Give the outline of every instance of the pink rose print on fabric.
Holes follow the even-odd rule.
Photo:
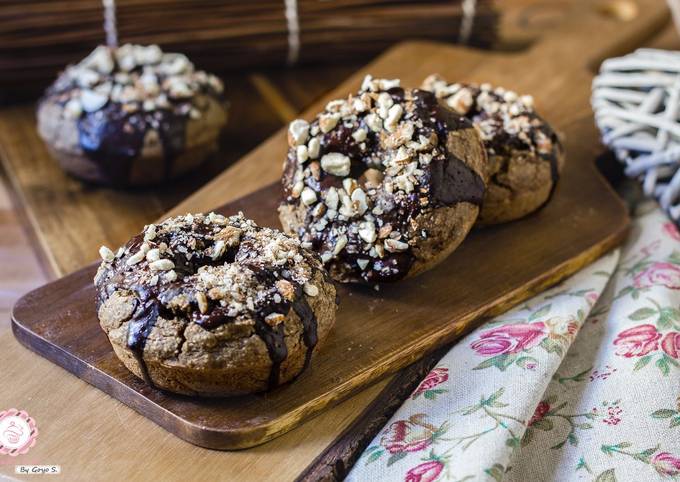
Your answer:
[[[437,479],[444,467],[443,463],[436,460],[432,460],[421,464],[411,469],[406,473],[405,482],[431,482]]]
[[[545,325],[548,330],[548,338],[561,345],[562,349],[567,348],[573,340],[578,332],[579,326],[575,319],[558,316],[545,320]]]
[[[624,411],[617,405],[613,406],[609,406],[607,409],[605,418],[603,418],[602,422],[608,425],[617,425],[622,420],[621,416]]]
[[[651,463],[659,474],[666,476],[675,476],[680,475],[680,457],[679,457],[667,452],[661,452],[652,457]]]
[[[658,341],[661,336],[654,325],[648,324],[643,324],[620,332],[612,344],[617,345],[616,355],[623,356],[627,358],[644,356],[653,351],[658,349]]]
[[[655,251],[656,251],[660,248],[661,244],[661,240],[660,239],[656,239],[647,245],[642,247],[640,250],[640,255],[644,257],[649,257],[653,255]]]
[[[661,346],[664,352],[669,356],[676,359],[680,358],[680,333],[676,332],[670,332],[666,334],[661,342]]]
[[[599,298],[599,294],[595,292],[590,292],[585,297],[590,306],[593,306],[597,302]]]
[[[589,378],[591,382],[598,380],[606,380],[612,375],[619,370],[607,364],[603,369],[595,369],[591,374]]]
[[[551,405],[545,401],[541,401],[537,406],[534,413],[529,421],[528,426],[531,426],[538,422],[544,418],[547,412],[549,412]]]
[[[434,399],[436,394],[444,392],[446,390],[435,390],[435,388],[448,380],[448,368],[444,367],[437,367],[428,373],[428,374],[412,394],[412,399],[415,399],[422,394],[424,394],[425,398]]]
[[[531,348],[539,344],[546,334],[545,326],[543,322],[535,322],[533,323],[520,323],[501,326],[482,333],[479,339],[471,344],[471,348],[476,351],[479,355],[486,356],[493,356],[503,354],[511,354],[520,352]]]
[[[680,289],[680,267],[668,262],[656,262],[651,265],[639,273],[634,276],[634,286],[639,289],[646,288],[653,286],[664,286],[670,289]]]
[[[391,454],[406,452],[414,452],[422,450],[426,448],[432,443],[433,437],[439,430],[435,427],[420,420],[425,417],[423,415],[415,415],[407,420],[399,420],[394,422],[389,426],[381,440],[380,444]]]
[[[664,233],[673,239],[677,241],[680,241],[680,232],[676,226],[673,222],[668,222],[663,225],[663,229]]]

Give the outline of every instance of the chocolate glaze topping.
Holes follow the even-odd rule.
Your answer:
[[[157,133],[165,162],[165,178],[172,172],[172,162],[184,149],[188,118],[200,118],[207,105],[206,98],[212,98],[223,104],[223,84],[215,77],[195,69],[186,57],[180,54],[165,54],[156,46],[145,47],[127,44],[115,50],[100,46],[79,64],[69,66],[48,90],[41,102],[56,102],[64,107],[64,115],[77,120],[80,148],[113,183],[126,183],[134,160],[140,156],[148,132],[153,131]]]
[[[484,194],[484,181],[468,164],[451,153],[447,147],[448,133],[454,130],[472,128],[472,124],[438,101],[430,91],[401,89],[398,80],[374,79],[368,76],[357,94],[345,100],[332,101],[311,124],[301,120],[294,121],[289,128],[289,150],[284,169],[283,184],[285,194],[281,209],[291,206],[304,212],[297,234],[304,245],[319,252],[333,276],[340,272],[342,281],[376,282],[397,280],[406,276],[414,261],[413,246],[428,235],[427,230],[414,227],[418,216],[437,208],[463,202],[480,205]]]
[[[508,160],[513,151],[524,151],[534,154],[536,159],[550,163],[551,180],[554,188],[559,178],[559,170],[558,161],[563,153],[559,138],[550,126],[534,111],[533,100],[530,96],[522,96],[502,88],[493,88],[487,84],[478,85],[474,84],[449,83],[434,74],[423,82],[423,89],[434,92],[438,98],[456,112],[470,120],[478,127],[490,158],[495,155]],[[498,171],[492,175],[492,182],[503,185],[502,176],[507,173],[509,163],[505,162]]]
[[[103,261],[95,279],[99,306],[115,293],[133,298],[135,306],[128,324],[127,344],[140,364],[146,382],[152,385],[144,359],[144,349],[159,318],[180,320],[186,327],[193,322],[207,330],[213,330],[226,323],[251,323],[253,332],[264,342],[271,360],[269,387],[278,386],[281,363],[288,357],[284,321],[291,309],[296,313],[302,326],[302,340],[307,348],[305,368],[317,343],[317,319],[308,302],[308,297],[318,295],[320,288],[310,282],[324,268],[316,255],[302,248],[298,241],[272,229],[259,227],[241,215],[228,218],[212,213],[206,216],[200,214],[171,218],[158,225],[149,225],[115,254],[102,247]]]

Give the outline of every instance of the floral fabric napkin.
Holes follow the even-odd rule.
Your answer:
[[[561,284],[475,330],[455,345],[429,374],[364,452],[347,479],[353,481],[396,481],[417,482],[482,480],[505,481],[593,480],[598,482],[680,480],[680,232],[658,209],[637,218],[625,247],[609,254]]]

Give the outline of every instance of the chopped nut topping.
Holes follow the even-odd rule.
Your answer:
[[[541,154],[548,155],[552,153],[552,142],[541,129],[545,124],[543,120],[537,117],[533,109],[533,98],[529,96],[520,96],[514,92],[499,87],[494,90],[490,84],[474,85],[450,84],[435,75],[427,78],[423,84],[423,88],[434,92],[437,97],[445,99],[448,105],[461,114],[470,118],[480,133],[490,154],[495,154],[497,150],[503,150],[508,143],[504,141],[501,145],[497,145],[493,142],[499,134],[507,135],[519,139],[526,149],[536,150]]]
[[[272,313],[268,315],[265,318],[266,323],[271,326],[276,326],[283,322],[285,320],[285,316],[283,314],[279,313]]]
[[[308,148],[308,154],[311,159],[316,159],[319,157],[320,151],[320,142],[318,137],[314,137],[309,141]]]
[[[295,291],[293,285],[288,281],[284,280],[280,280],[276,282],[276,287],[279,292],[283,297],[289,301],[293,301],[295,297]]]
[[[301,195],[301,199],[304,204],[309,206],[317,202],[317,197],[315,191],[308,187],[305,187],[302,192]]]
[[[219,231],[215,236],[215,239],[219,240],[224,241],[227,247],[233,247],[238,245],[242,231],[242,230],[236,227],[232,226],[227,226]]]
[[[336,210],[338,206],[339,199],[338,194],[336,188],[332,187],[326,192],[325,202],[328,207],[332,210]]]
[[[127,263],[128,267],[138,263],[144,259],[149,249],[149,245],[147,243],[143,243],[140,248],[138,252],[128,258]]]
[[[376,239],[376,234],[375,225],[371,222],[363,222],[358,232],[360,237],[367,243],[373,243]]]
[[[298,162],[302,163],[306,162],[309,158],[309,154],[307,146],[303,145],[301,145],[297,147],[297,156]]]
[[[367,137],[367,131],[364,129],[360,128],[355,131],[352,134],[353,139],[357,142],[363,142]]]
[[[385,121],[385,128],[390,132],[394,131],[398,123],[401,118],[403,112],[403,108],[399,104],[395,104],[389,109],[387,117]]]
[[[388,237],[392,231],[392,227],[390,224],[386,224],[380,228],[379,233],[379,238],[383,239]]]
[[[160,259],[149,263],[150,269],[158,271],[167,271],[173,269],[175,266],[172,260],[168,259]]]
[[[347,176],[350,171],[350,167],[351,163],[349,157],[339,153],[328,153],[321,158],[321,165],[322,169],[330,174],[341,177]]]
[[[388,238],[384,241],[385,249],[390,252],[397,252],[406,250],[409,246],[408,244],[400,241]]]
[[[304,293],[308,295],[308,296],[315,297],[319,294],[319,289],[314,285],[310,283],[306,283],[303,287]]]
[[[290,147],[295,147],[303,144],[307,141],[309,134],[309,123],[301,119],[297,119],[290,123],[288,133],[288,138]]]
[[[319,127],[323,133],[327,133],[334,129],[337,124],[339,119],[339,115],[327,115],[321,117],[319,121]]]
[[[149,224],[146,228],[144,232],[144,240],[147,241],[153,241],[156,237],[156,226],[153,224]]]
[[[367,184],[371,187],[375,187],[379,186],[382,181],[384,177],[382,172],[376,169],[371,168],[366,170],[363,174],[366,180]]]
[[[214,98],[222,94],[223,86],[219,79],[202,71],[195,71],[193,66],[183,54],[163,53],[157,45],[144,46],[127,44],[116,49],[100,46],[78,64],[68,66],[47,93],[65,101],[64,112],[70,119],[78,119],[85,113],[93,113],[102,109],[111,102],[120,104],[123,112],[135,112],[141,110],[152,113],[158,109],[173,109],[175,114],[193,117],[202,116],[202,109],[198,109],[193,101],[197,94],[210,93]],[[170,103],[169,98],[176,100]]]
[[[354,190],[358,187],[357,181],[351,178],[345,178],[342,183],[345,191],[348,195],[351,195]]]
[[[116,258],[108,248],[101,249],[103,261],[95,281],[100,296],[110,297],[110,287],[136,293],[144,293],[144,302],[152,301],[160,304],[179,319],[201,324],[203,315],[208,319],[219,308],[218,316],[245,321],[264,318],[267,323],[277,324],[284,320],[292,302],[304,291],[309,296],[316,296],[321,288],[310,283],[323,267],[319,258],[303,248],[300,241],[270,228],[261,228],[241,214],[227,218],[219,214],[211,213],[175,217],[147,227],[127,244],[120,258]],[[277,313],[270,314],[272,303],[277,305]],[[149,239],[148,232],[156,230],[153,239]]]
[[[362,215],[368,210],[367,199],[365,193],[361,188],[357,188],[352,192],[351,199],[353,202],[353,207],[355,211]]]
[[[109,249],[109,248],[105,246],[101,246],[99,250],[99,254],[103,261],[108,262],[112,262],[115,258],[114,252]]]
[[[195,294],[196,298],[199,309],[199,311],[203,314],[207,313],[209,307],[207,298],[205,294],[206,293],[204,293],[200,291]]]
[[[447,104],[457,112],[462,115],[467,114],[471,107],[474,101],[470,90],[463,88],[447,99]]]
[[[213,246],[211,257],[214,261],[220,258],[224,252],[226,248],[226,242],[223,240],[217,240]]]
[[[379,116],[375,114],[368,114],[365,118],[366,125],[374,132],[380,132],[383,127],[383,123]]]
[[[333,252],[334,256],[335,255],[339,254],[345,247],[347,245],[348,239],[346,235],[342,235],[337,239]]]
[[[146,260],[150,262],[158,261],[160,258],[160,250],[157,248],[153,248],[148,251],[146,255]]]

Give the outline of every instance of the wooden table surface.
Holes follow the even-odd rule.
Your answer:
[[[147,480],[153,477],[164,480],[226,479],[251,480],[292,480],[357,416],[356,407],[362,407],[380,391],[387,382],[383,382],[346,401],[324,415],[269,443],[247,451],[225,453],[198,448],[178,439],[123,405],[58,367],[26,350],[15,341],[9,329],[8,314],[12,302],[19,294],[53,276],[74,270],[92,259],[92,255],[66,233],[61,243],[48,242],[33,230],[21,230],[32,224],[20,207],[22,202],[3,180],[0,186],[0,342],[0,409],[13,407],[25,409],[36,419],[40,432],[36,446],[26,455],[15,458],[0,456],[0,476],[12,476],[15,463],[34,464],[61,464],[63,480],[93,480],[110,479]],[[283,124],[314,99],[348,75],[356,66],[344,66],[331,69],[304,69],[279,73],[268,72],[236,77],[227,84],[249,102],[235,104],[232,116],[234,151],[229,151],[235,159]],[[110,227],[132,232],[159,215],[188,193],[160,191],[158,205],[148,206],[121,205],[120,209],[138,208],[141,213],[134,226]],[[665,48],[680,48],[676,35],[669,27],[649,45]],[[110,239],[110,233],[94,232],[87,242],[91,245],[100,243],[99,237]],[[49,186],[35,186],[37,194],[49,198]],[[534,2],[512,0],[522,7]],[[69,216],[79,216],[76,203]],[[549,17],[540,27],[551,26]],[[75,190],[82,190],[81,185],[73,184]]]

